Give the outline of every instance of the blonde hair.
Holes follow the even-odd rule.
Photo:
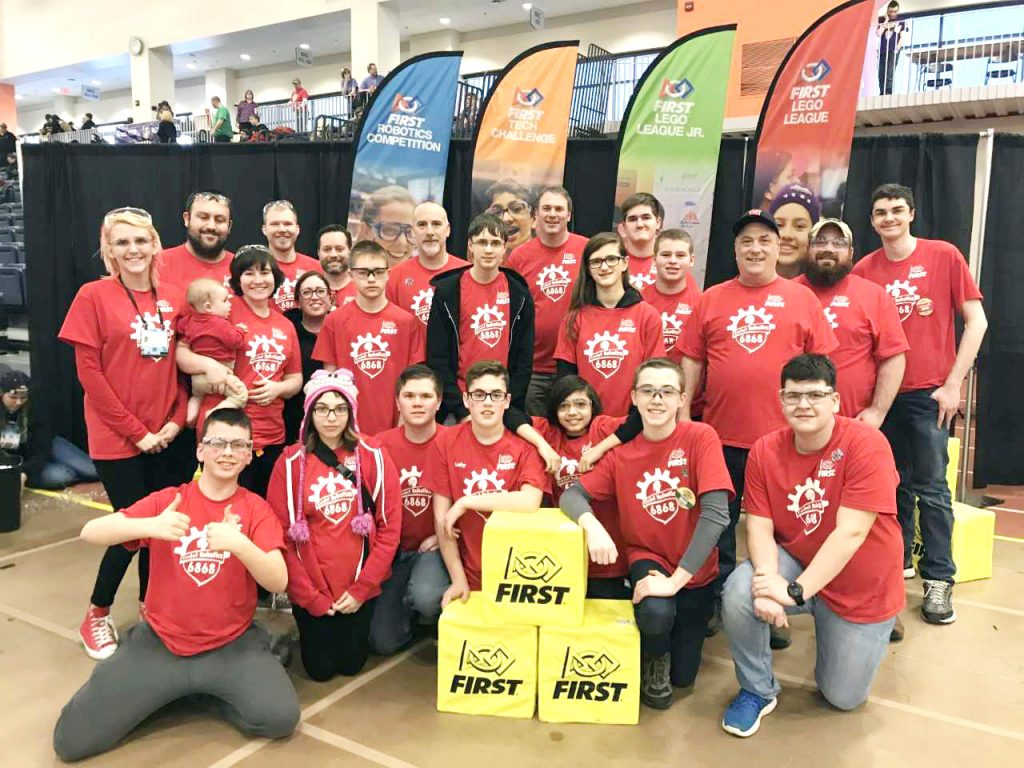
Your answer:
[[[202,312],[204,303],[208,301],[212,303],[214,299],[215,292],[219,289],[229,295],[228,290],[219,282],[210,278],[197,278],[190,283],[186,292],[186,299],[190,306],[198,312]]]
[[[149,277],[154,289],[158,284],[158,276],[162,246],[159,235],[153,224],[151,219],[133,211],[120,211],[106,215],[104,219],[100,231],[100,250],[107,273],[111,277],[120,277],[120,268],[116,260],[112,255],[110,237],[113,227],[120,223],[146,230],[150,237],[154,251],[150,266]]]

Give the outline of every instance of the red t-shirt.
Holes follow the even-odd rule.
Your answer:
[[[458,381],[463,382],[467,371],[475,362],[486,359],[493,359],[507,365],[510,343],[510,295],[508,277],[500,272],[496,279],[485,285],[479,283],[471,276],[471,270],[466,270],[460,277],[459,354]]]
[[[582,454],[614,432],[623,422],[624,418],[599,415],[593,418],[586,433],[580,437],[570,438],[561,427],[554,426],[544,417],[532,417],[532,425],[561,456],[560,468],[549,484],[553,505],[558,506],[562,493],[581,477],[577,468]],[[625,555],[626,549],[620,530],[617,505],[610,501],[602,501],[592,504],[592,511],[614,541],[618,552],[623,554],[614,563],[607,565],[588,563],[588,576],[592,578],[606,578],[623,577],[628,574],[628,566]]]
[[[350,280],[342,289],[330,289],[331,307],[332,312],[336,309],[355,301],[357,292],[354,280]]]
[[[806,568],[836,527],[836,517],[841,507],[879,514],[863,543],[840,573],[819,593],[828,606],[841,617],[854,623],[873,623],[889,620],[905,606],[902,533],[897,517],[896,490],[899,480],[890,446],[880,431],[852,419],[838,416],[831,440],[822,450],[809,455],[796,452],[792,428],[779,429],[759,439],[751,450],[746,470],[744,507],[748,513],[772,519],[776,541]]]
[[[371,314],[363,310],[357,302],[352,302],[331,313],[323,324],[313,351],[313,359],[353,372],[358,392],[358,420],[360,433],[375,435],[394,426],[397,419],[394,385],[402,371],[410,365],[423,361],[425,345],[423,327],[408,313],[390,302],[379,312]]]
[[[840,394],[840,413],[845,416],[854,417],[871,405],[875,388],[878,366],[882,361],[908,350],[909,346],[894,305],[884,290],[866,279],[851,274],[832,287],[811,285],[804,274],[797,276],[793,281],[808,287],[817,297],[840,344],[830,356],[837,369],[837,388]]]
[[[906,370],[900,392],[906,392],[942,386],[955,361],[956,353],[954,314],[961,313],[964,302],[983,298],[970,272],[965,258],[953,244],[943,241],[918,238],[915,250],[909,257],[897,262],[888,260],[881,249],[867,255],[855,265],[853,273],[883,286],[896,305],[910,348],[907,354]]]
[[[296,259],[289,263],[277,261],[277,264],[284,274],[285,278],[274,294],[273,302],[282,313],[298,306],[294,296],[296,283],[299,277],[306,272],[310,271],[323,272],[322,268],[318,260],[303,254],[296,252]]]
[[[219,261],[211,262],[200,259],[188,251],[187,243],[178,246],[162,249],[158,274],[160,282],[176,285],[184,292],[192,281],[199,278],[208,278],[218,281],[230,290],[230,267],[234,253],[225,249]]]
[[[539,238],[535,237],[514,249],[504,265],[516,271],[525,278],[535,305],[535,348],[533,370],[542,373],[551,374],[555,373],[554,355],[559,329],[563,322],[568,306],[573,284],[579,272],[583,251],[588,239],[570,232],[567,242],[556,248],[548,248]]]
[[[423,266],[419,258],[412,258],[400,264],[391,270],[385,290],[388,300],[417,317],[425,328],[427,323],[435,289],[429,284],[432,278],[460,267],[467,266],[468,262],[448,253],[445,265],[436,270],[430,270]]]
[[[237,518],[243,533],[262,551],[284,550],[284,542],[280,524],[266,501],[241,487],[227,500],[214,501],[204,495],[195,481],[181,486],[165,488],[150,495],[122,511],[128,518],[147,518],[159,516],[180,492],[182,499],[177,510],[190,518],[190,532],[176,541],[149,539],[133,543],[147,545],[150,552],[150,570],[146,601],[146,620],[170,651],[177,656],[191,656],[225,646],[242,635],[252,624],[257,602],[256,581],[238,557],[226,552],[208,550],[205,529],[206,524],[223,521],[226,508]]]
[[[791,358],[807,352],[829,354],[837,347],[837,341],[814,294],[802,285],[778,277],[766,286],[750,287],[742,285],[737,278],[712,287],[703,293],[678,345],[682,355],[703,362],[706,373],[706,402],[703,419],[716,429],[724,444],[747,449],[761,436],[785,425],[777,394],[781,369]]]
[[[648,286],[641,291],[642,298],[656,309],[661,316],[664,345],[669,357],[680,364],[682,356],[675,346],[701,295],[701,291],[691,273],[686,274],[684,290],[675,294],[664,294],[654,285]]]
[[[473,434],[471,423],[465,422],[452,427],[436,438],[426,464],[422,482],[430,490],[453,501],[465,496],[518,491],[526,484],[542,490],[546,483],[546,475],[539,455],[533,447],[507,430],[497,442],[491,445],[482,445]],[[481,550],[484,525],[489,514],[472,511],[463,515],[458,522],[460,533],[458,544],[462,561],[471,590],[479,590],[481,586]]]
[[[629,281],[636,290],[641,291],[650,286],[654,285],[657,279],[657,274],[654,257],[641,257],[629,253],[628,260]]]
[[[272,308],[268,318],[260,318],[242,297],[232,302],[231,322],[246,325],[245,342],[235,357],[234,372],[250,390],[263,380],[280,381],[288,374],[302,373],[302,362],[299,344],[293,324]],[[252,423],[252,438],[257,451],[265,446],[284,443],[285,437],[283,416],[284,400],[276,397],[269,405],[259,406],[250,400],[244,409]],[[202,404],[200,422],[206,412],[224,400],[223,396],[213,394],[205,396]],[[202,423],[197,427],[201,435]]]
[[[215,315],[198,313],[191,310],[176,320],[175,328],[181,340],[187,343],[193,352],[223,362],[233,363],[238,350],[244,342],[244,334],[229,320]]]
[[[688,421],[679,423],[668,439],[653,443],[642,435],[610,451],[592,471],[579,478],[582,486],[594,501],[613,501],[617,504],[622,534],[627,546],[626,552],[630,564],[646,559],[657,561],[670,575],[676,570],[688,547],[700,517],[700,496],[710,491],[724,490],[733,496],[733,488],[717,434],[706,424]],[[687,584],[689,589],[709,584],[718,574],[717,546]]]
[[[642,301],[626,307],[612,309],[592,305],[583,307],[574,320],[575,341],[569,336],[565,322],[561,324],[555,357],[577,366],[578,374],[592,385],[600,396],[604,413],[614,416],[626,416],[631,404],[630,394],[635,370],[643,361],[666,354],[663,342],[661,319],[658,312],[650,305]]]
[[[115,278],[104,278],[83,285],[72,302],[58,335],[60,340],[73,345],[81,345],[95,350],[99,357],[107,392],[91,392],[85,385],[84,409],[90,455],[93,459],[108,460],[126,458],[140,454],[135,442],[148,432],[157,434],[171,419],[181,390],[175,358],[175,339],[174,324],[186,305],[180,290],[174,285],[161,285],[156,292],[156,301],[151,292],[132,291],[133,304],[124,286]],[[168,354],[158,358],[142,356],[142,332],[162,327],[167,334]],[[100,402],[114,397],[125,413],[115,418],[103,418],[104,413],[114,416],[110,409],[101,408]],[[133,440],[130,436],[139,421],[146,431]]]
[[[403,513],[400,547],[401,551],[416,551],[424,540],[435,534],[433,503],[433,492],[424,486],[422,480],[427,461],[435,441],[448,428],[438,425],[434,437],[422,444],[414,443],[407,439],[404,427],[397,427],[378,434],[376,439],[388,454],[399,473]]]

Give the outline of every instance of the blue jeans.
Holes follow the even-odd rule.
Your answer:
[[[834,706],[843,710],[851,710],[865,701],[877,670],[885,654],[895,618],[872,624],[861,624],[848,621],[835,614],[820,597],[814,596],[801,607],[786,607],[786,614],[812,614],[815,622],[816,648],[815,680],[821,693]],[[746,561],[738,566],[727,581],[723,593],[723,623],[735,664],[736,675],[741,688],[764,698],[773,698],[782,690],[773,674],[768,624],[757,618],[753,611],[752,584],[754,570],[751,561]],[[804,567],[782,548],[778,547],[779,573],[790,582],[804,571]]]
[[[376,600],[376,606],[370,628],[370,648],[375,654],[387,656],[398,652],[413,639],[412,623],[414,615],[418,615],[420,623],[427,625],[436,624],[441,612],[440,602],[444,592],[451,583],[439,550],[422,553],[416,551],[398,552],[393,562],[391,575],[382,586],[382,593]]]
[[[890,444],[900,478],[897,494],[898,517],[902,528],[904,548],[904,566],[910,566],[915,529],[914,513],[917,506],[924,553],[918,564],[923,579],[953,582],[956,569],[951,550],[953,519],[951,494],[945,477],[948,460],[948,430],[937,426],[938,403],[930,397],[934,388],[898,394],[881,428]]]
[[[27,486],[47,490],[60,490],[79,482],[94,482],[98,480],[98,474],[92,461],[86,453],[62,437],[56,436],[53,440],[49,460],[37,476],[28,478]]]

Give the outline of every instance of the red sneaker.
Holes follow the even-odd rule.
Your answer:
[[[94,660],[102,660],[111,657],[117,649],[118,642],[116,629],[109,614],[109,608],[101,608],[90,605],[86,615],[80,627],[79,633],[87,655]]]

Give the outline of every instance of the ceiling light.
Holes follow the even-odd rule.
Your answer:
[[[451,19],[447,17],[441,17],[438,22],[442,25],[448,25],[451,23]]]
[[[310,50],[310,45],[307,43],[301,43],[299,47],[303,50]]]
[[[95,79],[91,81],[91,85],[96,86],[101,86],[102,84],[103,83],[99,80]]]
[[[21,94],[16,94],[15,97],[16,100],[21,100],[25,97]]]
[[[531,10],[533,6],[533,4],[529,2],[527,2],[522,4],[522,8],[527,11]]]
[[[189,70],[194,70],[198,67],[197,66],[195,62],[190,62],[186,64],[186,68],[191,69]]]
[[[244,61],[248,61],[252,58],[251,57],[248,53],[242,53],[241,55],[240,53],[240,58]]]
[[[60,88],[54,87],[55,88],[51,88],[51,92],[55,94],[59,94],[60,92]]]

